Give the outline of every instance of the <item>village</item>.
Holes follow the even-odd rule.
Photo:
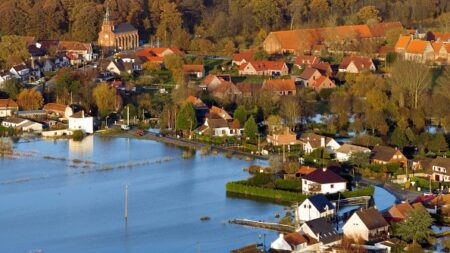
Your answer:
[[[277,239],[266,246],[243,252],[404,252],[420,252],[431,248],[436,238],[445,237],[450,230],[435,233],[431,227],[450,225],[450,153],[449,144],[450,114],[450,33],[403,26],[400,22],[385,22],[269,32],[258,47],[234,49],[228,55],[211,52],[193,52],[156,41],[143,42],[136,28],[128,23],[116,24],[107,7],[96,42],[37,39],[33,37],[6,35],[1,37],[1,42],[16,45],[10,50],[16,61],[0,71],[0,136],[15,138],[71,138],[79,140],[88,135],[123,136],[175,143],[180,141],[207,149],[217,148],[231,155],[238,154],[249,159],[268,160],[268,166],[249,166],[251,177],[246,180],[226,183],[226,192],[245,198],[260,198],[293,206],[292,211],[280,218],[280,224],[286,225]],[[379,210],[372,200],[375,186],[383,187],[397,197],[395,203],[385,210]],[[341,203],[364,201],[342,215],[338,215]],[[450,241],[444,238],[445,250],[450,250]]]

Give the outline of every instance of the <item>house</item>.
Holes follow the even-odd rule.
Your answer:
[[[402,35],[404,36],[400,36],[396,43],[394,48],[395,52],[399,54],[404,56],[404,55],[406,51],[407,47],[412,39],[411,35]]]
[[[231,76],[227,75],[214,75],[210,74],[206,76],[203,81],[202,88],[206,89],[210,91],[214,89],[219,86],[222,82],[231,82]]]
[[[0,99],[0,118],[2,118],[12,116],[19,110],[18,104],[13,100],[9,98],[7,99]]]
[[[84,43],[76,41],[59,41],[57,49],[58,52],[63,53],[69,58],[72,65],[80,64],[84,62],[90,62],[94,60],[94,56],[92,44],[90,43]]]
[[[326,76],[322,76],[314,82],[310,87],[314,89],[316,92],[320,92],[323,89],[331,89],[336,88],[336,86],[335,84],[331,79]]]
[[[175,54],[179,55],[179,54],[183,53],[177,48],[145,48],[138,50],[134,53],[138,56],[146,57],[147,61],[163,64],[164,62],[164,57],[168,55]]]
[[[215,137],[232,136],[241,136],[243,133],[243,128],[240,124],[238,120],[226,120],[222,118],[207,117],[205,120],[204,124],[200,129],[200,133],[202,134],[206,133],[210,131],[211,135]]]
[[[325,195],[321,194],[310,196],[306,199],[297,207],[296,214],[297,215],[296,219],[302,221],[308,221],[316,219],[323,217],[332,217],[335,213],[335,206],[327,199]]]
[[[217,106],[212,106],[210,110],[210,115],[212,116],[221,118],[227,120],[234,120],[228,112],[222,108],[216,107]]]
[[[227,81],[222,81],[219,85],[215,86],[208,86],[208,90],[211,95],[219,99],[229,99],[227,100],[233,101],[237,98],[241,97],[242,96],[242,92],[238,89],[234,83]]]
[[[0,71],[0,88],[3,88],[4,85],[3,85],[5,81],[11,80],[12,77],[10,72],[6,71]]]
[[[311,67],[315,64],[320,62],[320,58],[312,55],[301,55],[297,56],[294,62],[294,65],[301,69],[305,69],[307,67]]]
[[[316,69],[324,76],[331,77],[333,73],[331,66],[328,62],[319,62],[317,63],[313,63],[311,67]]]
[[[343,232],[346,237],[356,240],[361,239],[365,241],[379,241],[387,239],[388,235],[389,225],[379,211],[374,208],[370,208],[368,209],[360,210],[354,213],[346,222],[343,227]]]
[[[372,163],[377,164],[399,163],[402,167],[406,166],[407,164],[407,158],[403,155],[401,151],[396,148],[395,149],[390,147],[384,146],[375,146],[372,150],[372,155],[371,159]]]
[[[242,94],[243,99],[244,98],[247,98],[256,97],[259,93],[262,87],[262,85],[258,83],[254,83],[240,82],[242,83],[237,83],[236,86]]]
[[[438,157],[431,161],[430,165],[431,171],[431,177],[433,181],[440,182],[450,182],[450,158],[442,157]]]
[[[434,50],[430,42],[428,41],[421,40],[417,39],[412,39],[414,40],[411,40],[407,47],[404,55],[404,59],[412,61],[421,62],[423,63],[429,61],[434,61],[435,57]]]
[[[80,130],[84,132],[85,133],[91,134],[94,132],[93,127],[93,117],[85,115],[84,110],[78,111],[80,112],[75,113],[68,118],[68,129],[73,131],[76,130]]]
[[[450,63],[450,43],[436,42],[432,42],[432,46],[434,51],[435,57],[435,62],[442,65],[446,65]]]
[[[275,95],[283,96],[290,95],[295,95],[296,93],[296,86],[294,80],[286,79],[273,79],[271,80],[266,80],[264,81],[262,86],[262,90],[266,90],[270,92]]]
[[[371,152],[371,150],[367,148],[350,144],[344,143],[341,147],[336,150],[336,159],[340,162],[344,162],[349,161],[349,160],[353,153],[354,154],[359,153],[363,153],[370,154]]]
[[[73,115],[74,112],[72,108],[69,106],[63,104],[53,103],[48,103],[44,105],[43,110],[46,111],[47,115],[52,118],[64,118],[66,119]]]
[[[281,233],[277,239],[270,244],[271,252],[315,252],[320,251],[320,246],[319,242],[315,239],[308,235],[297,232],[293,232],[285,235]]]
[[[23,64],[16,65],[12,67],[11,67],[10,71],[9,71],[12,76],[13,77],[20,80],[24,81],[28,79],[31,72],[31,71],[25,63],[21,63]]]
[[[319,218],[307,221],[300,227],[299,232],[303,234],[307,235],[315,239],[320,242],[321,246],[331,246],[339,242],[341,238],[336,230],[334,225],[325,217]]]
[[[269,61],[266,60],[262,61],[250,61],[239,66],[239,75],[251,75],[272,76],[283,76],[288,75],[289,70],[285,62],[273,61]]]
[[[352,73],[371,72],[375,72],[376,68],[371,58],[362,56],[349,56],[344,58],[339,66],[339,72]]]
[[[300,140],[302,143],[303,149],[306,154],[308,154],[319,148],[324,148],[330,153],[335,153],[335,152],[341,145],[336,141],[332,138],[315,134],[316,133],[305,133],[301,135]]]
[[[207,108],[207,107],[201,99],[197,97],[191,95],[186,98],[186,102],[191,103],[194,107],[195,109],[199,108],[197,109],[202,109]]]
[[[284,131],[280,133],[274,133],[269,135],[268,134],[266,139],[268,143],[273,145],[274,146],[288,146],[289,149],[290,145],[297,145],[301,143],[296,140],[296,134],[292,132],[287,129],[287,131]]]
[[[346,191],[347,181],[332,171],[326,168],[318,169],[302,177],[302,189],[303,193],[310,194],[316,194],[320,193],[325,194],[329,194]]]
[[[394,29],[402,28],[401,22],[387,22],[385,23],[377,23],[369,25],[353,25],[329,27],[302,29],[270,32],[263,43],[264,50],[269,54],[286,53],[293,53],[301,55],[309,51],[320,51],[321,49],[316,47],[324,45],[329,41],[345,41],[350,39],[356,41],[381,39],[385,38],[387,31]]]
[[[136,57],[136,58],[115,59],[110,62],[107,67],[107,70],[117,75],[120,75],[124,73],[128,73],[129,74],[142,70],[142,66],[143,62],[140,57]]]
[[[31,121],[27,119],[13,117],[9,117],[2,121],[2,126],[9,128],[13,128],[16,129],[26,132],[41,132],[43,128],[42,124],[37,122]]]
[[[394,222],[398,222],[404,220],[408,217],[410,211],[414,209],[414,207],[410,204],[406,202],[406,203],[395,204],[387,211],[383,214],[383,215],[387,221]]]
[[[253,59],[255,52],[254,50],[246,50],[234,55],[232,59],[232,65],[241,66],[241,65],[253,60]]]
[[[184,65],[183,66],[183,70],[184,74],[190,76],[188,77],[193,77],[197,79],[203,78],[205,74],[205,69],[203,65],[199,64],[186,64]]]
[[[414,158],[411,162],[411,167],[410,165],[411,170],[416,171],[421,170],[425,170],[429,168],[431,168],[430,165],[433,160],[432,158],[424,157],[417,157],[419,158]]]
[[[306,67],[303,72],[302,72],[298,78],[304,87],[310,87],[322,76],[320,72],[316,69],[311,67]]]

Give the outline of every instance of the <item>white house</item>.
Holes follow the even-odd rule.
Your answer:
[[[205,70],[204,65],[196,64],[186,64],[184,65],[183,66],[183,70],[184,74],[191,76],[193,76],[198,79],[200,79],[204,77],[205,75]]]
[[[29,76],[30,74],[30,70],[27,66],[26,64],[22,64],[14,66],[10,69],[10,74],[15,78],[22,80],[26,80]]]
[[[271,243],[271,249],[277,251],[285,251],[298,253],[303,252],[316,252],[320,250],[320,246],[319,242],[315,239],[308,235],[297,232],[293,232],[285,235],[281,233],[276,240]]]
[[[311,237],[320,242],[320,246],[332,246],[340,241],[340,237],[333,224],[325,217],[319,218],[304,222],[298,231],[302,234],[307,235]]]
[[[370,209],[360,210],[354,213],[347,221],[344,225],[343,228],[344,235],[349,238],[356,239],[361,239],[365,241],[377,241],[386,239],[388,237],[388,233],[389,225],[380,212],[374,208],[368,208]]]
[[[13,128],[24,131],[28,131],[41,132],[43,128],[43,125],[39,123],[35,122],[25,119],[13,117],[9,117],[2,122],[2,126],[9,128]]]
[[[367,148],[359,146],[348,144],[343,144],[342,146],[335,151],[336,155],[336,159],[340,162],[345,162],[349,160],[353,153],[354,154],[359,153],[363,153],[370,154],[371,152],[371,150]]]
[[[303,193],[312,194],[316,194],[320,193],[325,194],[330,194],[340,192],[345,192],[347,183],[346,180],[341,177],[332,171],[326,168],[318,169],[302,177],[302,189]]]
[[[439,182],[450,182],[450,158],[442,157],[437,157],[431,161],[429,167],[431,167],[431,176],[432,180]]]
[[[322,194],[318,194],[309,197],[302,202],[297,208],[296,219],[302,221],[308,221],[323,217],[329,217],[335,215],[335,206]]]
[[[86,133],[91,134],[94,132],[93,129],[93,117],[87,116],[89,117],[86,117],[83,110],[79,111],[80,112],[75,113],[69,117],[69,130],[81,130]]]
[[[3,83],[6,81],[10,80],[12,78],[10,73],[5,71],[6,72],[0,72],[0,88],[3,88]]]
[[[10,99],[0,99],[0,118],[8,117],[14,115],[19,109],[18,105],[17,104],[14,100]]]
[[[303,133],[299,139],[302,143],[303,149],[306,154],[308,154],[319,148],[326,148],[327,151],[332,154],[341,146],[339,143],[332,138],[315,134],[316,133]]]
[[[344,58],[341,63],[339,67],[339,72],[354,73],[359,73],[367,71],[368,72],[374,72],[376,69],[375,65],[372,60],[372,59],[368,57],[358,56],[349,56],[345,58]]]
[[[211,135],[215,137],[230,136],[241,136],[243,132],[243,128],[240,125],[239,121],[237,120],[226,120],[222,118],[206,118],[203,126],[200,128],[200,132],[203,133],[208,132],[206,131],[211,131]]]

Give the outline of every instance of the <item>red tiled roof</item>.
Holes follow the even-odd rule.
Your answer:
[[[226,120],[230,120],[233,119],[224,109],[214,106],[212,106],[210,110],[210,114],[214,114]]]
[[[44,110],[48,112],[56,112],[62,114],[60,115],[64,115],[66,110],[67,106],[63,104],[53,103],[48,103],[44,105],[43,110]]]
[[[253,50],[246,50],[248,51],[243,51],[239,53],[234,55],[232,60],[234,61],[238,61],[239,62],[243,60],[250,61],[252,60],[255,53],[255,51]]]
[[[397,42],[396,41],[395,49],[406,49],[406,48],[408,44],[411,39],[411,36],[409,35],[403,35],[405,36],[400,36]]]
[[[267,61],[250,61],[245,64],[241,65],[239,69],[242,70],[244,70],[246,66],[250,64],[250,65],[254,67],[256,71],[274,70],[278,70],[281,71],[286,64],[284,62],[274,61],[269,61],[265,60]]]
[[[324,88],[333,88],[335,87],[334,83],[327,77],[325,76],[321,76],[316,80],[317,81],[313,83],[314,89],[319,90],[321,89],[322,84],[326,81],[328,81],[333,84],[331,87],[323,87]]]
[[[406,52],[416,54],[423,54],[427,46],[428,44],[429,46],[430,42],[421,40],[412,40],[407,47]]]
[[[183,65],[183,71],[187,73],[198,72],[203,72],[204,70],[204,66],[202,65],[190,64],[187,64]]]
[[[18,108],[18,104],[13,100],[9,98],[7,99],[0,99],[0,107],[3,108]]]
[[[304,175],[307,175],[315,171],[316,170],[317,170],[316,168],[307,166],[302,166],[298,169],[297,173]]]
[[[92,51],[92,45],[89,43],[84,43],[76,41],[59,41],[58,46],[58,50],[63,51]]]
[[[291,91],[296,90],[296,88],[294,80],[286,79],[275,79],[271,80],[265,80],[263,84],[263,88],[272,91]]]
[[[341,63],[339,67],[341,69],[345,69],[349,66],[352,61],[353,63],[359,71],[364,70],[369,70],[373,63],[371,58],[367,57],[359,56],[349,56],[345,58],[344,58]]]
[[[313,76],[318,73],[320,74],[320,73],[317,69],[309,67],[308,67],[301,73],[300,78],[301,78],[305,80],[308,80]]]
[[[205,106],[204,102],[201,99],[194,96],[189,96],[186,98],[186,102],[193,104],[195,106]]]

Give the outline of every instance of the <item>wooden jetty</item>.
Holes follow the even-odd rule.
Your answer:
[[[252,227],[266,229],[280,232],[287,233],[294,232],[296,227],[287,225],[275,223],[266,222],[250,220],[248,219],[234,219],[229,221],[230,224],[235,224]]]

